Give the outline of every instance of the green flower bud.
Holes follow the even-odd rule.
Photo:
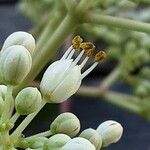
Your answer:
[[[95,150],[95,148],[93,144],[89,141],[88,140],[81,137],[76,137],[78,138],[74,138],[67,142],[61,149],[62,150]]]
[[[27,115],[32,113],[36,111],[39,107],[41,103],[41,94],[38,90],[37,88],[31,87],[27,87],[20,91],[16,97],[15,101],[15,105],[17,113],[21,114],[22,115]]]
[[[3,109],[4,103],[5,95],[7,91],[7,86],[3,85],[0,85],[0,116],[1,114]]]
[[[4,43],[4,44],[1,51],[3,51],[9,47],[15,45],[21,45],[25,47],[31,54],[33,54],[35,47],[35,40],[32,35],[26,32],[20,31],[16,32],[15,32],[8,36]]]
[[[2,97],[3,101],[5,99],[5,95],[7,91],[7,86],[3,85],[0,85],[0,97]]]
[[[28,51],[25,47],[19,45],[15,45],[15,46],[8,47],[5,51],[1,53],[0,58],[0,78],[5,84],[16,85],[20,83],[26,76],[29,72],[31,68],[32,63],[32,59],[30,53]]]
[[[102,146],[102,139],[100,135],[99,135],[97,131],[91,128],[87,129],[81,132],[82,133],[78,136],[84,138],[88,140],[95,146],[96,150],[100,150],[100,149]]]
[[[35,137],[31,139],[30,140],[28,143],[30,148],[36,149],[39,148],[43,148],[43,147],[45,143],[48,139],[45,137]]]
[[[120,123],[119,123],[115,121],[109,120],[110,121],[106,121],[99,125],[97,129],[98,134],[99,133],[102,138],[102,146],[105,147],[109,146],[110,144],[115,143],[119,141],[121,137],[123,132],[123,128]]]
[[[71,139],[68,135],[62,134],[57,134],[53,136],[45,143],[44,148],[44,150],[59,150]]]
[[[78,134],[78,133],[80,129],[80,123],[79,119],[73,114],[68,112],[67,113],[63,113],[58,116],[52,123],[50,127],[50,129],[53,134],[62,133],[69,135],[71,137],[73,137]]]

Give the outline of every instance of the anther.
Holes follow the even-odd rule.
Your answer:
[[[104,51],[99,51],[95,56],[95,62],[99,62],[104,59],[105,59],[107,55],[106,54]]]
[[[74,39],[72,41],[72,46],[75,50],[80,51],[80,46],[83,40],[80,36],[78,36],[74,37]]]

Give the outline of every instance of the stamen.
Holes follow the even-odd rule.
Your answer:
[[[74,37],[74,39],[72,41],[72,45],[75,50],[80,51],[80,46],[83,40],[80,36],[78,36]]]
[[[74,48],[70,53],[66,59],[71,59],[75,51]]]
[[[99,62],[104,59],[105,59],[107,55],[106,54],[104,51],[99,51],[95,56],[95,62]]]
[[[79,65],[81,69],[83,68],[87,61],[88,61],[89,57],[88,56],[86,57],[85,58],[81,64]]]
[[[81,43],[81,46],[80,47],[86,51],[91,50],[93,50],[95,47],[93,43],[89,42],[85,42]]]
[[[85,71],[81,76],[81,80],[87,76],[98,64],[98,62],[95,62],[92,66]]]
[[[84,50],[82,50],[78,56],[74,61],[72,64],[73,66],[77,64],[83,55],[84,54]]]
[[[61,60],[62,60],[66,59],[69,54],[73,48],[74,47],[70,46],[62,57]]]

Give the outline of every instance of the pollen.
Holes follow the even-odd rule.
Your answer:
[[[95,56],[95,60],[96,62],[100,62],[100,61],[105,59],[107,55],[106,54],[104,51],[99,51]]]
[[[89,42],[85,42],[81,43],[81,48],[85,50],[86,51],[90,50],[94,50],[95,47],[93,43]]]
[[[80,51],[80,47],[83,40],[80,36],[75,36],[73,40],[72,41],[72,46],[75,50]]]

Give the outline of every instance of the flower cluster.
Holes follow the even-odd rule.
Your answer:
[[[41,81],[39,89],[36,87],[27,87],[23,89],[18,93],[16,97],[13,97],[13,88],[21,83],[26,77],[30,71],[32,67],[32,59],[34,59],[35,39],[28,33],[19,31],[12,34],[5,40],[4,44],[0,53],[0,83],[5,85],[0,85],[0,149],[7,150],[14,150],[18,148],[28,149],[55,150],[98,150],[102,147],[105,147],[109,145],[118,141],[121,137],[123,129],[121,125],[114,121],[107,121],[103,123],[95,130],[90,128],[83,131],[78,137],[74,137],[79,133],[80,129],[80,121],[74,114],[70,113],[64,113],[60,115],[51,123],[50,128],[46,133],[42,133],[26,138],[22,137],[22,133],[27,126],[46,103],[60,103],[66,100],[75,93],[76,93],[79,88],[81,84],[82,79],[86,77],[98,64],[101,60],[105,59],[106,55],[104,51],[100,51],[96,54],[94,54],[95,47],[92,43],[88,42],[83,42],[83,40],[80,36],[76,36],[72,41],[72,44],[65,53],[61,59],[53,63],[49,66],[45,72]],[[88,60],[93,58],[94,55],[94,62],[86,71],[82,71],[83,67],[84,67]],[[16,129],[15,124],[20,115],[27,116],[22,122]],[[74,59],[73,57],[75,52],[79,55]],[[13,109],[15,106],[15,113],[13,116]],[[14,131],[10,134],[10,130]]]

